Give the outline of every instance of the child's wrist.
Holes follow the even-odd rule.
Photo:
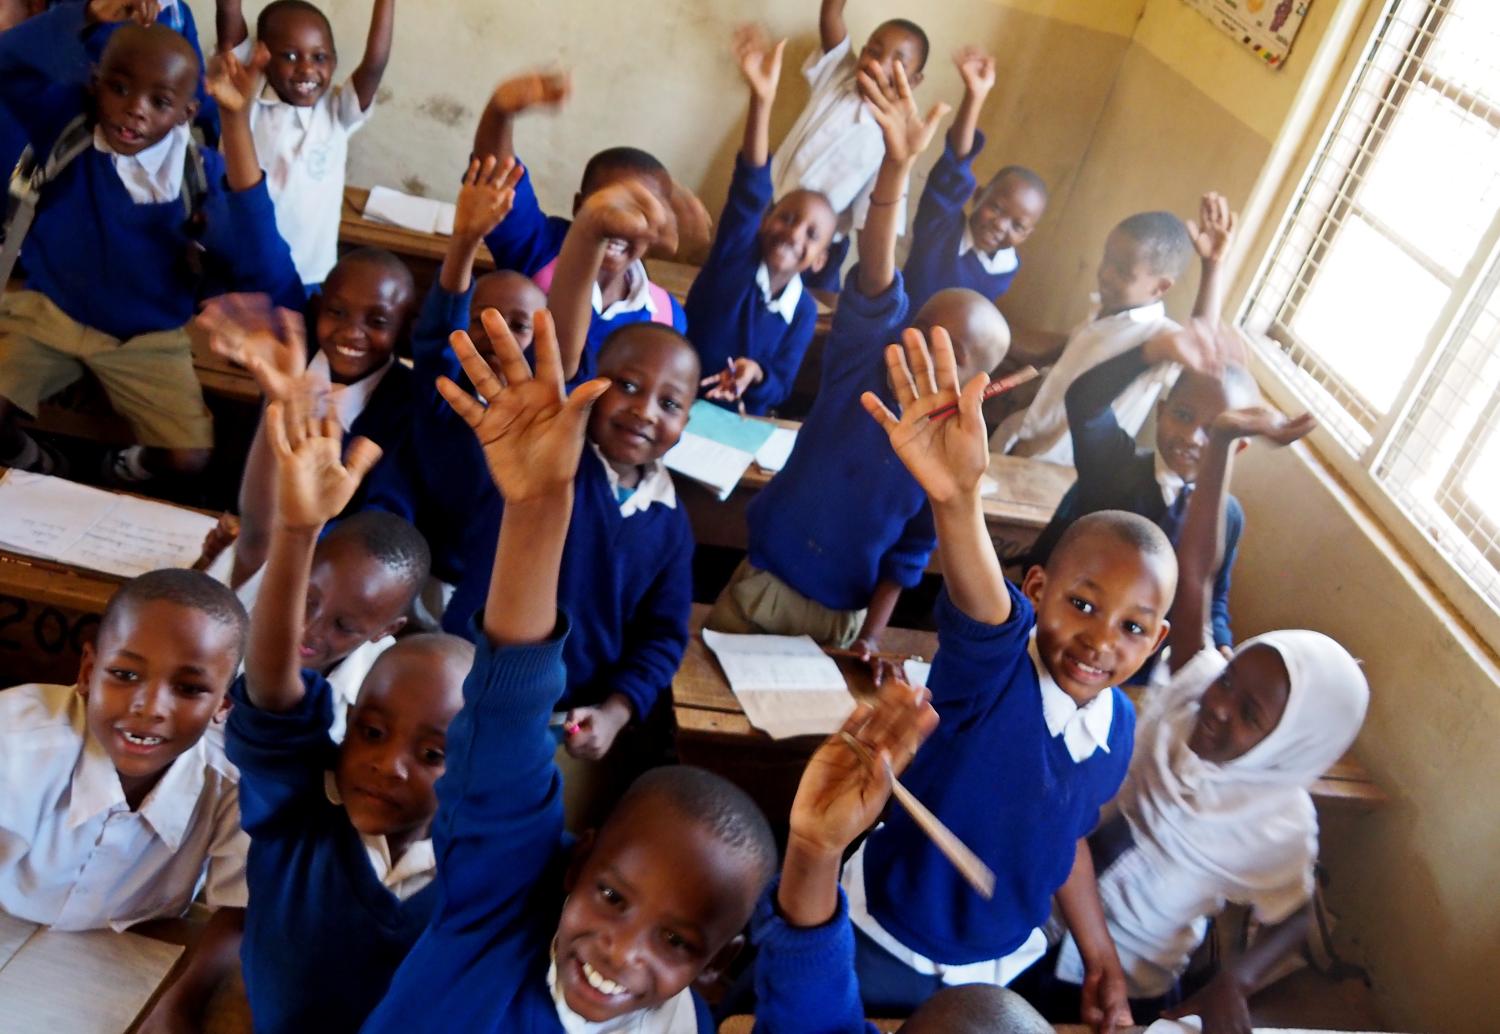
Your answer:
[[[289,521],[278,514],[274,527],[276,534],[284,538],[299,543],[310,541],[315,542],[319,533],[326,522],[309,523]]]

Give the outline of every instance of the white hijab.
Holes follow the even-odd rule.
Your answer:
[[[1203,694],[1228,664],[1210,648],[1190,660],[1144,707],[1129,775],[1120,793],[1120,806],[1137,837],[1152,840],[1166,857],[1220,884],[1254,894],[1306,881],[1317,851],[1317,819],[1307,788],[1350,747],[1361,726],[1368,703],[1368,685],[1357,663],[1335,640],[1315,631],[1295,630],[1269,633],[1244,642],[1236,654],[1260,645],[1278,651],[1289,675],[1289,691],[1283,717],[1264,739],[1240,757],[1222,765],[1203,761],[1187,746]]]

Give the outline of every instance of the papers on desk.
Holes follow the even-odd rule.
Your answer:
[[[106,930],[71,933],[51,931],[0,913],[0,1027],[7,1031],[65,1031],[69,1034],[114,1034],[130,1028],[175,963],[184,948],[130,933],[116,933]]]
[[[828,736],[839,729],[856,704],[838,667],[810,637],[726,634],[704,629],[703,640],[718,659],[731,689],[751,724],[775,739],[809,735]]]
[[[693,403],[686,428],[677,445],[666,453],[663,460],[669,469],[704,484],[722,501],[729,497],[760,450],[772,436],[775,426],[767,421],[745,418],[701,398]]]
[[[10,470],[0,480],[0,548],[129,578],[162,567],[189,567],[199,555],[205,537],[215,524],[215,518],[163,503],[116,494],[49,476]]]
[[[452,236],[456,207],[450,203],[419,197],[377,185],[370,190],[363,214],[368,219],[419,232]]]
[[[754,454],[754,462],[765,471],[773,473],[778,472],[785,466],[796,442],[798,432],[792,428],[775,427],[768,439]]]
[[[1143,1034],[1200,1034],[1202,1027],[1202,1019],[1194,1014],[1177,1020],[1159,1019],[1146,1028]],[[1316,1031],[1297,1028],[1277,1028],[1257,1026],[1253,1028],[1256,1034],[1360,1034],[1360,1032],[1340,1032],[1324,1030]]]

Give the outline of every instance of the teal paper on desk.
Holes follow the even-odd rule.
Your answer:
[[[729,497],[752,462],[755,454],[772,436],[776,426],[768,422],[743,418],[706,401],[694,402],[687,425],[679,441],[662,459],[669,469],[704,484],[722,501]]]
[[[744,418],[711,402],[699,399],[693,403],[685,431],[753,455],[772,435],[776,426],[767,421]]]

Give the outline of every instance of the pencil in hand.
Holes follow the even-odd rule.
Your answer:
[[[991,382],[985,387],[981,395],[981,403],[992,399],[1032,380],[1039,376],[1039,371],[1033,366],[1028,365],[1005,377]],[[958,405],[956,402],[937,408],[927,415],[930,421],[940,421],[952,416],[958,412]]]

